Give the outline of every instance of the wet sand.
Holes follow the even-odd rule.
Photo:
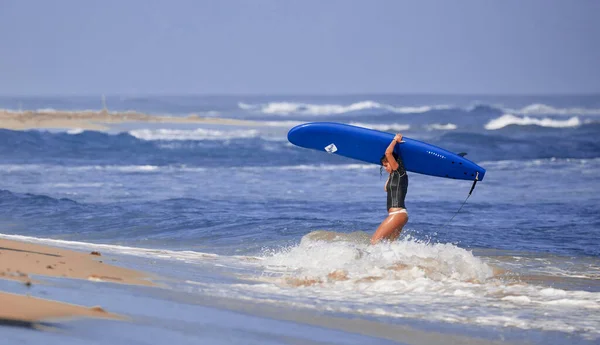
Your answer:
[[[56,321],[82,317],[95,318],[120,319],[125,319],[116,314],[106,312],[102,307],[98,306],[87,307],[33,297],[10,293],[0,292],[0,324],[14,325],[34,327],[37,322],[44,321]]]
[[[252,121],[222,118],[202,117],[192,114],[186,117],[156,116],[133,112],[82,111],[51,111],[47,112],[39,111],[23,111],[17,112],[0,110],[0,128],[15,130],[22,130],[44,128],[62,129],[67,128],[72,129],[95,130],[108,130],[111,125],[132,122],[169,123],[186,123],[232,125],[238,125],[251,126],[258,124]]]
[[[5,239],[0,239],[0,279],[16,280],[29,287],[35,284],[43,284],[43,276],[65,278],[83,279],[96,282],[105,282],[149,286],[154,285],[147,275],[141,272],[104,263],[105,259],[100,252],[92,252],[86,253],[48,246]],[[27,326],[39,322],[86,317],[99,318],[122,319],[121,316],[107,312],[100,306],[81,306],[0,291],[0,324]],[[40,276],[40,281],[36,280],[36,276]]]

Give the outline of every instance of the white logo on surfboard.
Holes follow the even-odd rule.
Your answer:
[[[331,153],[335,153],[337,151],[337,147],[335,146],[336,145],[332,143],[330,144],[325,147],[325,151],[331,154]]]

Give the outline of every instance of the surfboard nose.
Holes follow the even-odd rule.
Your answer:
[[[298,125],[297,125],[292,128],[288,131],[287,137],[288,141],[295,145],[302,146],[300,143],[302,142],[301,138],[303,137],[303,131],[304,133],[310,124],[311,123],[306,123]]]
[[[287,140],[293,144],[297,145],[298,131],[299,131],[301,126],[304,126],[302,125],[297,125],[289,130],[287,134]]]

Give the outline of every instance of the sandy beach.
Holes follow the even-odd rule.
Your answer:
[[[14,111],[0,110],[0,128],[15,130],[23,130],[41,128],[95,130],[99,131],[109,129],[110,125],[132,122],[195,124],[243,125],[248,126],[258,125],[253,121],[233,119],[202,117],[192,114],[186,117],[156,116],[133,112],[82,111]]]
[[[105,259],[100,252],[94,251],[86,253],[43,245],[4,239],[0,239],[0,278],[4,279],[20,281],[28,288],[35,284],[44,284],[43,276],[51,277],[83,279],[95,282],[105,282],[149,286],[153,285],[148,276],[141,272],[112,265],[104,262]],[[89,306],[82,306],[18,294],[4,292],[0,291],[0,324],[33,325],[38,322],[43,322],[84,317],[95,318],[124,319],[123,317],[106,311],[100,306],[93,304]]]
[[[88,307],[76,305],[50,300],[16,294],[0,292],[0,304],[3,308],[0,308],[0,324],[26,325],[35,327],[36,323],[42,321],[57,321],[83,317],[94,318],[121,319],[124,318],[116,314],[106,312],[102,307],[96,306]]]

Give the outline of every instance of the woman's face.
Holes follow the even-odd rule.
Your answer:
[[[382,160],[382,164],[385,170],[389,173],[393,172],[392,171],[391,165],[389,163],[386,157]]]

